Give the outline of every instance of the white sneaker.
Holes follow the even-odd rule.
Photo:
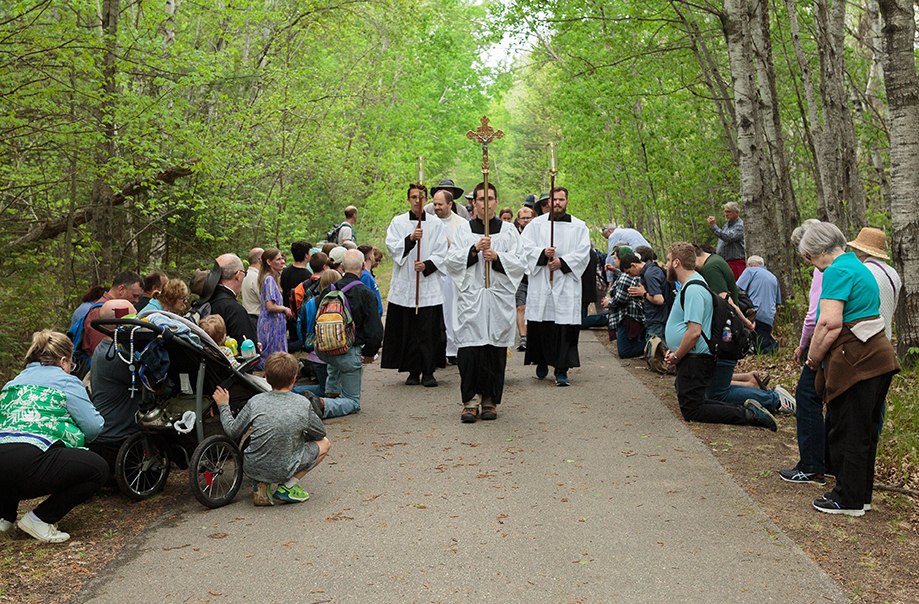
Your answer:
[[[10,531],[15,525],[14,523],[9,521],[5,519],[0,518],[0,532],[6,533]]]
[[[779,412],[791,415],[795,415],[796,411],[796,400],[784,387],[776,385],[773,390],[779,395],[780,403],[778,410]]]
[[[32,519],[31,513],[26,513],[17,523],[18,527],[25,532],[35,538],[43,542],[54,543],[62,543],[70,538],[70,534],[58,530],[56,525]]]

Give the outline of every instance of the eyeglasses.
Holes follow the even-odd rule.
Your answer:
[[[549,200],[544,200],[539,202],[539,205],[543,207],[547,206],[549,204]]]

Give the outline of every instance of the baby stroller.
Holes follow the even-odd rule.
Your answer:
[[[234,366],[210,337],[195,324],[175,314],[158,310],[141,312],[140,318],[100,319],[92,320],[92,326],[115,341],[118,357],[127,364],[132,374],[132,389],[142,390],[142,397],[136,420],[140,429],[123,444],[116,459],[115,477],[120,490],[131,499],[138,501],[160,492],[164,487],[173,463],[182,470],[188,469],[192,493],[205,507],[216,508],[228,504],[235,498],[243,480],[242,452],[239,444],[224,434],[216,406],[210,397],[218,385],[230,392],[230,408],[235,416],[253,395],[271,390],[266,380],[247,374],[258,361],[258,355],[239,366]]]

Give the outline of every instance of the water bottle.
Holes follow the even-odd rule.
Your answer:
[[[240,347],[241,356],[247,359],[255,356],[255,345],[252,341],[245,337]]]
[[[730,319],[727,319],[722,335],[722,341],[727,343],[732,342],[731,321]]]
[[[224,345],[230,349],[234,357],[239,355],[238,344],[236,339],[227,337],[225,341]]]

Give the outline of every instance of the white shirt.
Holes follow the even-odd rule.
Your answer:
[[[874,276],[878,285],[880,294],[880,308],[879,312],[885,323],[885,332],[889,341],[892,336],[892,321],[896,308],[902,286],[901,280],[897,272],[882,259],[868,256],[863,262]]]
[[[550,321],[565,325],[581,325],[581,276],[587,267],[591,249],[589,231],[584,221],[572,216],[570,221],[555,221],[554,241],[556,249],[556,257],[562,260],[571,269],[567,274],[560,269],[553,271],[553,282],[551,288],[548,265],[536,265],[544,250],[550,246],[550,222],[548,213],[533,218],[521,235],[523,241],[529,272],[525,318],[529,321]]]
[[[443,305],[443,294],[440,277],[444,272],[443,267],[448,247],[446,230],[439,218],[425,214],[421,223],[423,234],[421,241],[407,242],[407,237],[413,233],[418,223],[416,218],[410,220],[410,213],[406,212],[393,218],[387,230],[386,247],[394,262],[393,271],[388,298],[388,302],[405,307],[414,307],[416,295],[416,273],[414,266],[420,246],[420,261],[430,261],[438,269],[427,275],[418,272],[418,307]]]
[[[259,269],[254,267],[250,266],[247,271],[241,287],[241,302],[246,311],[249,315],[259,315],[261,308],[261,298],[258,283]]]
[[[456,288],[456,312],[453,324],[455,344],[459,347],[469,347],[487,345],[502,347],[514,346],[516,330],[516,311],[515,294],[526,269],[526,259],[521,238],[514,224],[496,220],[500,225],[500,231],[491,234],[491,248],[497,252],[504,274],[494,269],[495,262],[491,263],[489,288],[485,288],[485,263],[481,251],[477,253],[478,261],[468,267],[471,248],[485,235],[471,231],[472,222],[463,222],[454,233],[454,241],[447,255],[446,266]]]

